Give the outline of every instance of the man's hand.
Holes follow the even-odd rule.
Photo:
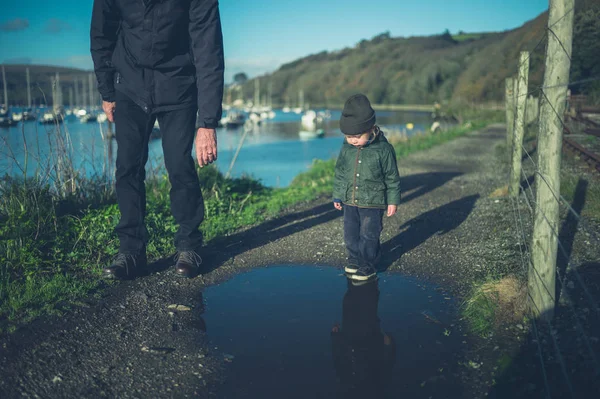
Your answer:
[[[116,103],[114,102],[110,102],[104,101],[103,100],[102,105],[103,110],[106,115],[108,120],[112,123],[114,123],[114,112],[116,107]]]
[[[394,215],[396,213],[397,209],[397,205],[388,205],[387,210],[387,216],[390,217]]]
[[[334,202],[334,207],[338,210],[342,210],[342,203],[340,202]]]
[[[217,145],[216,130],[211,128],[199,128],[196,135],[195,142],[195,147],[197,160],[200,167],[205,166],[213,162],[217,159]]]

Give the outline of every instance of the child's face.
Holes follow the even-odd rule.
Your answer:
[[[367,144],[368,141],[371,133],[371,130],[368,131],[360,134],[354,135],[347,135],[346,138],[348,143],[356,147],[361,147]]]

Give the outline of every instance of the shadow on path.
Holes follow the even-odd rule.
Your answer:
[[[600,331],[600,311],[597,307],[600,299],[600,263],[589,262],[570,269],[566,276],[568,296],[571,300],[572,307],[563,303],[557,306],[554,318],[550,324],[539,319],[535,321],[535,330],[532,325],[527,337],[522,340],[523,344],[514,356],[506,355],[499,361],[497,384],[491,388],[488,397],[501,399],[508,398],[518,399],[573,398],[600,398],[600,366],[597,361],[600,357],[600,348],[598,344],[598,331]]]
[[[531,326],[531,331],[516,355],[505,364],[509,365],[500,371],[498,383],[489,393],[489,398],[529,398],[565,397],[600,398],[600,348],[598,344],[598,332],[600,328],[600,263],[588,262],[578,265],[570,264],[575,237],[579,223],[579,218],[569,211],[559,231],[559,239],[562,245],[557,254],[557,272],[566,286],[556,279],[556,305],[554,319],[549,323],[539,319]],[[571,206],[579,216],[585,204],[588,181],[580,179],[576,187],[573,201]]]
[[[579,218],[577,215],[581,215],[581,213],[585,204],[588,185],[588,181],[580,178],[576,187],[573,201],[571,207],[578,214],[574,215],[570,210],[564,221],[559,232],[559,241],[562,245],[562,248],[559,247],[557,259],[557,271],[562,279],[565,277],[567,269],[571,256],[573,250],[573,246],[579,223]],[[556,286],[555,298],[557,303],[559,303],[562,285],[558,283]]]
[[[216,269],[227,261],[247,251],[258,248],[285,237],[331,221],[342,216],[342,212],[338,211],[329,202],[310,209],[290,214],[271,220],[249,229],[226,237],[216,238],[203,248],[202,256],[203,262],[202,274],[206,274]],[[160,260],[151,265],[152,272],[157,272],[165,270],[173,264],[172,256]]]
[[[477,200],[480,195],[476,194],[456,200],[420,215],[400,226],[399,230],[404,230],[400,234],[382,244],[382,260],[379,267],[381,271],[385,271],[397,260],[405,253],[414,249],[436,234],[444,234],[453,230],[464,222],[473,209]]]
[[[268,221],[244,231],[226,237],[216,238],[203,248],[202,257],[205,266],[201,274],[207,274],[219,267],[229,260],[247,251],[264,246],[271,242],[333,220],[342,216],[344,214],[334,209],[332,203],[328,202],[306,210],[286,215]],[[403,203],[413,200],[443,185],[457,176],[462,174],[458,172],[436,172],[411,175],[402,178],[402,191],[414,191],[402,199]],[[173,255],[152,263],[149,267],[149,274],[166,270],[173,265]]]
[[[411,192],[405,196],[403,195],[401,202],[405,203],[424,195],[445,184],[456,177],[463,174],[459,172],[434,172],[430,173],[425,173],[415,174],[403,177],[401,177],[401,186],[402,192]]]

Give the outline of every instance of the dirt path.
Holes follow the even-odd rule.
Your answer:
[[[28,396],[48,398],[79,397],[213,397],[225,366],[223,360],[212,357],[205,343],[199,337],[204,328],[198,311],[202,306],[202,289],[243,270],[262,266],[288,264],[312,264],[342,266],[344,259],[341,213],[334,209],[327,199],[300,207],[279,218],[211,243],[204,257],[212,271],[189,282],[175,279],[171,270],[164,267],[168,261],[154,265],[155,272],[143,278],[108,289],[103,295],[66,310],[63,317],[46,317],[22,328],[11,336],[0,338],[0,398]],[[504,139],[503,126],[492,126],[484,130],[399,160],[404,199],[397,215],[385,220],[383,240],[383,266],[387,269],[430,280],[459,294],[475,279],[509,266],[519,246],[510,237],[508,226],[511,222],[507,204],[490,197],[490,193],[504,184],[505,176],[495,154],[495,145]],[[168,305],[185,304],[193,311],[169,309]]]

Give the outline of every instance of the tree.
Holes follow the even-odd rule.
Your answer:
[[[248,80],[248,76],[243,72],[239,72],[234,75],[233,79],[235,83],[242,85]]]
[[[591,8],[587,10],[583,10],[575,15],[573,38],[573,49],[571,69],[571,81],[583,80],[593,78],[600,75],[600,9],[595,9]],[[593,80],[585,84],[571,87],[574,93],[584,93],[592,96],[596,102],[600,97],[600,83]]]
[[[449,30],[450,29],[444,29],[446,30],[442,33],[441,38],[444,40],[451,41],[449,42],[454,42],[454,39],[452,35]]]
[[[389,30],[373,37],[371,41],[374,44],[376,44],[389,39],[391,38]]]

